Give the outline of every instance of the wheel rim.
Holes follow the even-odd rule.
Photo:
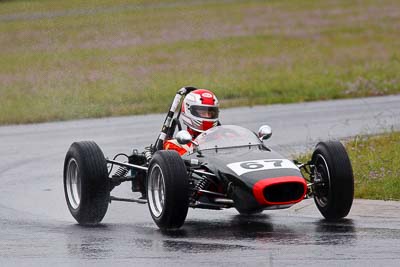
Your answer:
[[[316,191],[315,198],[315,199],[317,203],[320,207],[324,207],[328,205],[329,199],[329,193],[331,185],[331,180],[329,168],[325,159],[321,154],[318,154],[315,161],[315,176],[319,178],[320,178],[321,182],[315,187],[318,188],[313,190]]]
[[[66,176],[66,188],[68,199],[68,201],[70,205],[73,209],[77,209],[79,207],[81,200],[81,180],[79,172],[79,167],[75,159],[71,158],[68,164]]]
[[[165,201],[165,184],[163,172],[158,164],[153,166],[153,167],[148,178],[148,187],[147,185],[148,191],[148,200],[150,209],[152,213],[155,217],[160,217],[164,209]]]

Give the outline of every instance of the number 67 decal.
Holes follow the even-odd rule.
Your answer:
[[[291,161],[286,159],[266,159],[262,160],[257,160],[241,162],[232,163],[227,165],[228,169],[229,168],[239,176],[245,173],[264,170],[275,169],[280,169],[284,168],[297,169],[298,171],[298,167]]]

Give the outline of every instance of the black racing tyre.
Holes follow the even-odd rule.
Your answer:
[[[261,214],[264,210],[265,209],[259,209],[251,210],[241,209],[236,207],[236,209],[239,213],[241,215],[248,216]]]
[[[152,218],[159,228],[165,230],[176,229],[182,226],[186,218],[189,205],[189,184],[186,166],[177,152],[172,150],[162,150],[156,152],[151,160],[146,181],[148,205]]]
[[[334,220],[343,218],[347,216],[352,206],[354,195],[354,181],[352,167],[347,153],[343,145],[337,141],[331,141],[327,142],[322,142],[318,143],[312,157],[312,162],[314,166],[314,185],[312,186],[315,202],[319,210],[324,217],[329,220]]]
[[[89,225],[98,224],[102,220],[106,213],[109,203],[110,195],[107,164],[103,153],[96,143],[91,141],[85,141],[81,142],[76,142],[71,145],[66,155],[64,165],[64,175],[63,179],[65,196],[68,207],[72,215],[80,225]]]

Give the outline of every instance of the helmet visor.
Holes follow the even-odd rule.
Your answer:
[[[218,107],[210,106],[191,106],[190,110],[193,116],[194,116],[205,119],[217,119],[219,114],[219,110]]]

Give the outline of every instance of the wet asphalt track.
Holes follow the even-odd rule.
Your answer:
[[[259,266],[316,265],[339,266],[349,265],[356,266],[398,266],[400,262],[400,206],[398,202],[356,201],[347,219],[337,223],[325,222],[314,206],[312,200],[307,200],[287,210],[265,212],[260,215],[251,217],[241,216],[234,210],[215,211],[203,210],[190,210],[185,224],[180,231],[169,233],[160,232],[152,221],[146,205],[113,202],[110,206],[102,225],[93,228],[81,227],[76,224],[66,207],[62,186],[62,166],[65,153],[72,142],[78,140],[95,140],[109,157],[120,151],[128,153],[134,147],[141,149],[154,141],[163,119],[163,115],[140,116],[0,127],[0,239],[0,266],[81,266],[85,265],[104,266],[151,266],[170,265],[179,266],[202,265],[233,266],[242,265]],[[247,108],[230,109],[221,111],[222,124],[237,124],[255,130],[263,123],[269,123],[274,131],[272,139],[266,143],[286,155],[312,148],[318,140],[339,139],[361,133],[378,133],[392,128],[400,130],[400,96],[373,98]],[[117,188],[119,195],[129,196],[129,186]]]

